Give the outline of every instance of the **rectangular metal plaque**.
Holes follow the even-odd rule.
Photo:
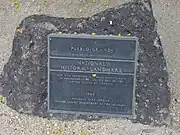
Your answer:
[[[125,116],[134,117],[135,113],[135,92],[137,48],[138,40],[136,37],[128,37],[104,36],[78,35],[52,35],[52,34],[48,36],[48,110],[53,113],[68,113],[96,115],[121,116]]]

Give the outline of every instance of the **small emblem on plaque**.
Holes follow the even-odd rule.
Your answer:
[[[96,77],[98,75],[96,74],[92,74],[92,77]]]

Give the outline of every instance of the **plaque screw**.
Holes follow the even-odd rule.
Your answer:
[[[96,74],[92,74],[92,77],[96,77],[98,75]]]

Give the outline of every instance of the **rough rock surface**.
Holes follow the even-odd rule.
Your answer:
[[[43,15],[35,15],[25,18],[17,29],[14,37],[12,53],[8,62],[5,66],[2,74],[0,78],[0,93],[7,98],[7,105],[19,112],[41,116],[48,116],[47,109],[47,35],[51,33],[56,33],[60,32],[67,33],[83,33],[90,34],[94,32],[100,35],[115,35],[120,34],[125,36],[129,34],[139,37],[139,46],[138,50],[139,54],[138,59],[137,77],[136,96],[136,100],[137,106],[136,111],[137,117],[135,122],[140,122],[146,124],[159,124],[157,125],[165,124],[165,119],[168,114],[170,95],[167,84],[168,76],[166,69],[166,62],[163,55],[162,46],[158,35],[156,31],[156,21],[151,11],[150,11],[142,4],[138,2],[133,2],[115,8],[109,9],[88,18],[82,18],[76,19],[51,17]],[[109,21],[114,23],[110,25]]]

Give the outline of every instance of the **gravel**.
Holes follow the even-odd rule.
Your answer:
[[[152,0],[153,9],[156,20],[157,18],[158,26],[158,33],[159,33],[161,37],[161,41],[163,45],[164,53],[165,57],[166,57],[169,75],[169,86],[171,94],[171,109],[170,107],[172,119],[172,124],[171,124],[175,129],[179,130],[180,128],[180,90],[179,92],[180,84],[180,37],[180,7],[180,1],[178,0],[170,0],[172,1],[166,0]]]
[[[36,117],[22,114],[20,114],[2,104],[0,104],[0,125],[1,123],[0,131],[0,135],[39,135],[52,134],[59,135],[60,131],[62,135],[178,135],[180,134],[172,129],[163,127],[151,127],[146,125],[138,124],[133,124],[129,121],[120,119],[113,119],[97,121],[90,121],[90,122],[82,120],[68,121],[49,120],[45,118]]]
[[[42,135],[46,134],[83,135],[111,135],[109,134],[116,135],[178,135],[180,134],[178,131],[179,127],[180,114],[179,112],[180,108],[180,104],[175,101],[180,101],[180,93],[178,89],[180,85],[179,67],[180,63],[179,58],[180,56],[179,49],[180,39],[179,41],[180,25],[179,21],[180,16],[180,12],[178,7],[180,7],[180,0],[159,0],[157,1],[153,0],[153,7],[155,12],[155,16],[159,22],[158,28],[159,32],[162,37],[162,42],[164,46],[165,54],[167,58],[168,65],[168,69],[170,74],[170,78],[169,85],[171,86],[172,100],[173,101],[171,106],[172,112],[173,121],[169,127],[153,127],[145,125],[139,124],[134,124],[127,120],[120,119],[112,119],[96,121],[85,121],[83,120],[69,121],[49,120],[45,118],[36,117],[18,113],[11,109],[5,105],[0,103],[0,135]],[[62,17],[62,16],[67,18],[71,17],[90,16],[107,8],[103,4],[105,0],[96,0],[96,3],[82,3],[77,0],[59,0],[57,5],[57,0],[48,0],[47,2],[44,0],[40,1],[30,0],[22,0],[20,8],[18,4],[13,2],[18,0],[9,1],[5,0],[0,0],[0,73],[4,65],[8,60],[11,53],[12,42],[15,30],[19,23],[26,17],[33,14],[44,14],[53,16]],[[122,4],[128,0],[110,0],[110,7]],[[156,9],[161,8],[158,10]]]

